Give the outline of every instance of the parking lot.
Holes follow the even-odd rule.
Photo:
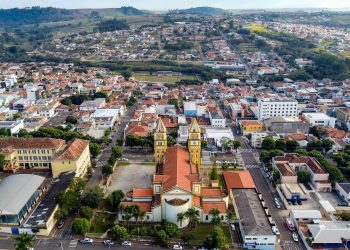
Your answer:
[[[130,165],[118,166],[112,175],[112,179],[107,191],[108,194],[115,190],[120,189],[125,193],[131,190],[135,187],[142,188],[149,188],[151,187],[153,175],[155,171],[155,166],[147,166],[140,164],[135,164],[131,163]]]

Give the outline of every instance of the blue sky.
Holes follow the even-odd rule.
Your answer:
[[[24,7],[33,6],[50,6],[64,8],[110,8],[124,6],[132,6],[143,9],[156,10],[165,10],[179,8],[185,8],[201,6],[209,6],[227,9],[246,9],[269,8],[350,8],[350,0],[104,0],[100,1],[94,0],[0,0],[0,8]]]

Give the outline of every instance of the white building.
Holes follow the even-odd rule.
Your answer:
[[[253,132],[255,133],[251,133],[251,146],[254,148],[261,148],[263,139],[269,136],[275,139],[275,140],[280,138],[279,137],[277,133],[273,132]]]
[[[26,86],[26,89],[27,99],[31,101],[35,101],[40,99],[40,91],[38,87],[34,85],[30,85]]]
[[[19,131],[24,128],[24,125],[23,120],[20,120],[16,121],[0,121],[0,129],[4,128],[8,129],[9,136],[14,134],[18,134]]]
[[[118,119],[119,109],[97,109],[92,115],[91,117],[93,118],[97,127],[97,128],[104,129],[111,129],[117,120]]]
[[[335,126],[336,118],[331,117],[327,115],[324,113],[319,112],[317,113],[303,113],[303,116],[308,123],[312,126],[319,125],[326,126],[334,128]]]
[[[258,100],[258,119],[260,120],[264,120],[273,117],[297,117],[298,115],[298,103],[295,99],[291,98],[285,98],[280,97],[282,98],[263,98]]]
[[[205,132],[203,135],[203,139],[206,140],[213,139],[217,147],[221,147],[221,142],[223,138],[227,140],[227,141],[232,140],[234,140],[234,136],[232,132],[231,128],[205,128]]]
[[[218,112],[209,112],[209,116],[210,122],[212,126],[217,127],[225,128],[226,126],[226,117],[225,119],[223,115],[220,111]]]

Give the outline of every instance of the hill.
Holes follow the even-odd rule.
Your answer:
[[[191,14],[208,15],[222,15],[228,12],[224,10],[219,8],[207,7],[195,7],[193,8],[179,10],[180,13]]]
[[[0,9],[0,27],[18,27],[22,25],[33,24],[37,24],[45,22],[56,22],[70,20],[74,18],[72,10],[61,9],[49,7],[45,8],[35,7],[25,8],[21,9],[17,8],[7,9]]]

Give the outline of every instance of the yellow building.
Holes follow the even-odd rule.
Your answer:
[[[0,153],[5,154],[5,163],[4,170],[7,171],[14,172],[18,169],[23,168],[35,168],[52,169],[53,176],[57,177],[60,173],[75,170],[77,176],[81,176],[85,173],[87,168],[91,165],[90,160],[89,145],[88,141],[76,139],[66,145],[64,140],[49,138],[0,138]]]
[[[189,127],[188,149],[190,153],[191,164],[193,164],[197,165],[199,171],[201,163],[201,130],[195,118],[193,118]]]
[[[156,164],[160,164],[164,162],[163,161],[164,155],[167,149],[167,131],[161,119],[159,118],[157,122],[156,128],[154,134],[154,155]]]
[[[263,132],[264,130],[264,126],[260,121],[256,120],[245,120],[240,122],[241,128],[244,135],[256,132]]]

